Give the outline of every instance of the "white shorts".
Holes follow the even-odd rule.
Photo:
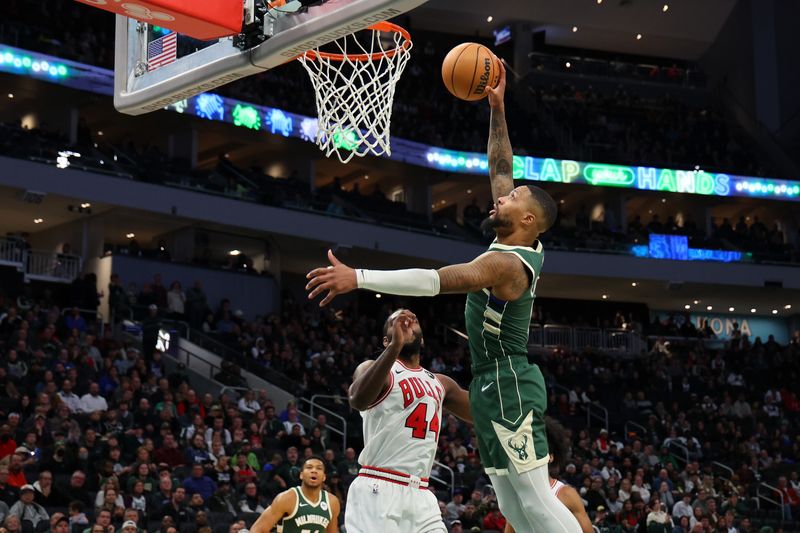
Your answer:
[[[397,484],[390,481],[359,476],[351,484],[348,492],[345,516],[345,533],[447,533],[435,495],[430,490]]]

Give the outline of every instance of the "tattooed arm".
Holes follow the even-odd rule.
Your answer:
[[[506,122],[504,104],[504,95],[506,83],[506,75],[505,68],[501,61],[501,69],[500,82],[496,88],[487,87],[488,97],[491,109],[490,131],[488,145],[488,162],[493,201],[497,201],[498,197],[508,195],[514,187],[513,182],[513,154]]]
[[[491,290],[499,298],[505,300],[517,300],[529,286],[528,275],[521,260],[513,254],[488,251],[469,263],[447,266],[438,270],[441,293],[466,293],[478,291],[485,288]]]

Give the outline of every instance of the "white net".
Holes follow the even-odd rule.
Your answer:
[[[390,124],[395,87],[410,57],[411,41],[405,31],[398,27],[387,23],[380,23],[358,34],[352,34],[334,41],[331,46],[338,50],[334,53],[325,53],[315,48],[299,58],[309,75],[315,89],[318,118],[317,144],[329,158],[334,151],[344,164],[355,156],[378,155],[391,155],[390,138]]]

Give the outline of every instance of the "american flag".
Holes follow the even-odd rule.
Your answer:
[[[148,70],[154,70],[175,61],[177,54],[177,32],[172,32],[149,43],[148,48]]]

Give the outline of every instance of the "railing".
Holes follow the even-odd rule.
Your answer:
[[[12,266],[16,266],[20,270],[22,270],[23,264],[24,249],[19,241],[6,238],[0,238],[0,264]]]
[[[577,327],[573,329],[573,343],[576,348],[603,346],[603,331],[599,328]]]
[[[686,464],[690,463],[689,451],[687,447],[673,440],[669,442],[668,449],[669,453],[677,459],[682,460]],[[672,450],[676,448],[679,453],[680,451],[680,456]]]
[[[35,279],[37,280],[70,283],[76,279],[81,272],[82,262],[80,257],[66,254],[58,254],[50,252],[30,250],[25,250],[23,260],[25,268],[24,270],[26,279]]]
[[[78,310],[81,315],[89,315],[94,317],[94,321],[96,325],[97,329],[98,335],[102,336],[104,332],[105,323],[103,319],[103,315],[100,311],[96,310],[78,308]],[[68,308],[64,308],[61,312],[61,316],[64,317],[68,314],[72,312],[74,308]],[[87,326],[89,325],[87,322]]]
[[[310,416],[316,420],[316,415],[317,411],[321,411],[327,415],[332,417],[341,423],[341,429],[329,425],[328,430],[341,436],[342,440],[342,450],[347,450],[347,440],[348,428],[347,421],[344,417],[333,411],[320,405],[317,401],[319,399],[325,399],[342,400],[347,401],[347,399],[337,395],[313,395],[310,399],[303,397],[299,400],[310,405],[309,411]]]
[[[626,437],[631,434],[630,427],[642,430],[641,431],[640,435],[645,436],[649,431],[642,425],[630,420],[627,420],[624,425],[624,433]]]
[[[725,481],[729,481],[733,478],[734,474],[733,469],[726,465],[715,460],[712,464],[712,469],[716,468],[723,471],[727,474],[727,477],[724,476],[717,473],[717,477]]]
[[[450,500],[452,500],[454,496],[455,492],[455,476],[454,472],[451,468],[435,459],[434,465],[439,468],[448,471],[450,476],[450,483],[438,477],[431,474],[430,479],[435,481],[444,485],[450,489]]]
[[[587,414],[587,427],[592,428],[592,419],[598,420],[603,424],[602,428],[609,432],[609,413],[607,409],[598,403],[590,402],[584,404]]]
[[[759,504],[759,509],[761,500],[771,503],[777,506],[781,509],[781,521],[783,522],[785,518],[784,506],[785,502],[783,493],[777,488],[762,481],[757,487],[756,500]],[[770,496],[772,496],[777,494],[779,501]]]
[[[646,342],[635,332],[621,329],[605,329],[585,327],[575,327],[560,325],[544,325],[532,324],[529,333],[528,348],[550,348],[561,347],[576,350],[581,350],[587,348],[605,351],[611,353],[634,355],[640,355],[647,346]]]
[[[296,396],[299,396],[302,389],[299,384],[284,374],[275,370],[262,366],[248,354],[240,352],[234,349],[218,340],[207,335],[195,329],[189,328],[187,339],[193,343],[218,355],[224,359],[238,365],[243,369],[248,371],[262,378]],[[189,325],[184,322],[178,322],[181,324]]]
[[[573,344],[573,337],[572,332],[573,328],[564,326],[550,325],[544,325],[544,339],[543,347],[555,347],[562,346],[571,347]]]
[[[544,342],[544,334],[542,326],[537,324],[532,324],[530,328],[529,337],[529,342],[528,340],[530,346],[543,346]]]

